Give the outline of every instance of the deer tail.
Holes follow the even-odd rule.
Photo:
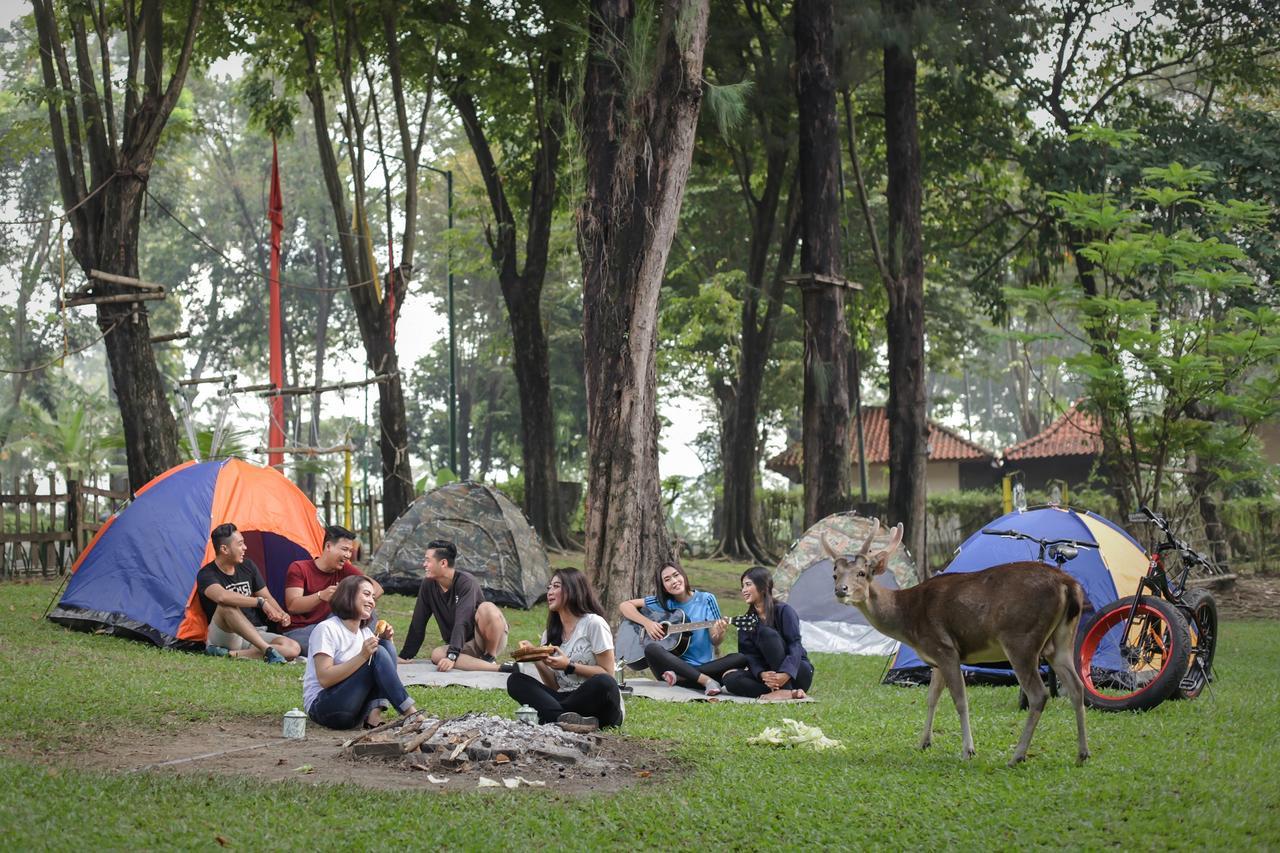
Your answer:
[[[1079,582],[1072,579],[1071,583],[1067,590],[1067,598],[1065,615],[1068,622],[1076,619],[1085,610],[1085,594],[1082,586]]]

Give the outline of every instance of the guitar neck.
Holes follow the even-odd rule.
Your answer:
[[[716,624],[720,620],[705,621],[689,623],[670,624],[667,629],[667,635],[675,634],[708,628]]]

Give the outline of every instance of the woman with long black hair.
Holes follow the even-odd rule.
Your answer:
[[[805,698],[807,689],[812,685],[814,669],[801,642],[800,621],[797,612],[787,604],[774,599],[772,576],[767,568],[754,566],[741,575],[741,594],[748,607],[748,612],[754,612],[759,621],[755,628],[739,628],[738,639],[739,652],[746,658],[748,667],[727,672],[723,680],[725,690],[736,695],[754,697],[766,701]]]
[[[612,633],[601,605],[586,576],[576,568],[562,568],[554,572],[547,588],[548,619],[540,644],[554,646],[552,655],[535,663],[539,679],[517,672],[508,677],[507,690],[512,699],[537,709],[540,723],[557,723],[578,730],[621,725],[624,713],[618,685],[614,678],[615,657]],[[520,647],[528,647],[530,643],[521,640]]]
[[[653,675],[670,685],[702,690],[706,696],[717,696],[723,689],[720,681],[726,671],[746,665],[745,658],[737,653],[713,659],[728,624],[722,617],[715,596],[708,592],[693,589],[686,572],[674,562],[666,562],[655,573],[655,594],[642,599],[633,599],[622,602],[619,609],[623,617],[641,626],[650,641],[644,647],[645,656]],[[663,646],[664,627],[641,612],[641,607],[650,611],[683,611],[687,623],[713,621],[715,625],[692,632],[686,651],[678,656]]]

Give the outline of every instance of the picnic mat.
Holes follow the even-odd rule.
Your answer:
[[[458,686],[480,689],[505,690],[508,674],[495,672],[454,670],[441,674],[433,663],[415,661],[398,665],[398,672],[403,684],[433,687]],[[675,702],[708,701],[707,697],[699,690],[693,690],[681,687],[671,687],[662,682],[649,679],[628,677],[624,683],[633,690],[630,695],[661,701]],[[746,703],[756,703],[755,699],[722,693],[710,701]],[[782,700],[774,704],[789,704],[813,701],[811,697],[797,700]],[[532,666],[523,668],[532,675]]]

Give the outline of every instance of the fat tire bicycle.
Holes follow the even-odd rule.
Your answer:
[[[1075,658],[1078,671],[1084,683],[1086,704],[1102,710],[1151,710],[1166,699],[1196,698],[1214,678],[1213,662],[1218,632],[1217,604],[1209,590],[1185,586],[1192,567],[1200,566],[1216,573],[1211,561],[1174,536],[1166,520],[1144,505],[1129,521],[1155,524],[1164,537],[1148,555],[1148,569],[1135,594],[1121,598],[1098,610],[1080,631]],[[1178,552],[1181,572],[1172,578],[1164,565],[1168,552]]]

